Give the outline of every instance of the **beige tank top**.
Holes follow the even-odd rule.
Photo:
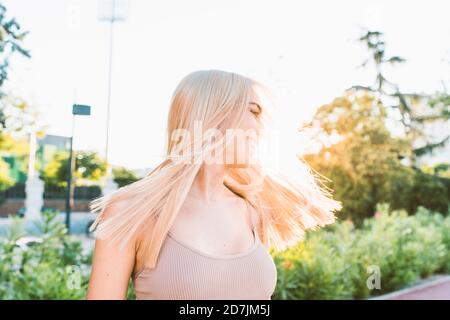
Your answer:
[[[133,281],[136,299],[171,300],[270,300],[276,286],[277,278],[277,270],[274,262],[270,254],[260,240],[253,226],[254,243],[252,247],[246,251],[238,254],[228,255],[215,255],[202,252],[190,246],[175,238],[173,234],[169,231],[163,243],[154,269],[145,268],[133,276]]]

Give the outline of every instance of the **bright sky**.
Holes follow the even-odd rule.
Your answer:
[[[237,72],[254,78],[266,84],[273,90],[279,110],[281,143],[280,158],[283,164],[284,154],[308,148],[308,144],[295,134],[300,122],[310,117],[318,106],[328,102],[352,84],[365,84],[374,77],[370,72],[355,69],[366,58],[366,51],[354,40],[360,33],[360,27],[376,28],[385,32],[388,51],[405,58],[409,61],[390,74],[393,80],[400,82],[405,90],[433,91],[441,86],[441,80],[449,81],[450,37],[450,0],[410,1],[337,1],[229,0],[225,1],[199,0],[172,0],[158,1],[130,0],[127,21],[115,24],[109,160],[114,164],[135,168],[153,167],[159,163],[163,150],[169,101],[173,91],[182,77],[194,70],[214,68]],[[31,50],[32,59],[17,58],[13,61],[9,88],[38,107],[50,134],[69,136],[71,132],[71,106],[76,95],[76,103],[92,105],[92,116],[76,118],[74,145],[76,149],[96,150],[103,155],[105,150],[109,38],[108,23],[97,21],[98,1],[90,0],[9,0],[4,2],[10,16],[15,16],[24,29],[30,31],[25,46]]]

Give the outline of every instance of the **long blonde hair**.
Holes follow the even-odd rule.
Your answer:
[[[212,143],[208,136],[201,139],[199,153],[191,152],[194,161],[179,161],[181,153],[192,150],[192,146],[200,141],[179,141],[173,138],[173,133],[180,128],[193,132],[195,121],[201,121],[206,128],[215,128],[223,132],[230,128],[240,128],[256,86],[267,93],[267,88],[257,81],[236,73],[219,70],[201,70],[190,73],[181,80],[174,92],[171,100],[167,126],[166,159],[144,177],[138,181],[91,201],[90,206],[92,212],[100,212],[90,228],[97,237],[119,243],[122,248],[137,235],[141,235],[137,251],[137,255],[143,258],[145,268],[154,268],[164,239],[184,201],[202,164],[199,154],[208,154],[223,147],[220,141]],[[282,250],[302,240],[306,229],[333,223],[335,219],[335,212],[341,208],[340,202],[332,199],[330,191],[319,184],[320,180],[300,158],[298,164],[300,174],[297,179],[287,177],[272,169],[268,169],[259,163],[251,164],[245,168],[226,168],[224,185],[243,198],[256,209],[259,217],[256,229],[261,240],[268,247],[273,245],[276,250]],[[105,215],[105,209],[118,201],[127,201],[125,208]],[[262,104],[263,113],[270,109]]]

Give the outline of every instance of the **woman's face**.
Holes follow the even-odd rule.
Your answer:
[[[261,103],[256,94],[252,97],[246,111],[244,120],[241,128],[236,131],[234,141],[230,142],[225,151],[226,154],[225,159],[225,167],[242,168],[247,167],[256,160],[258,140],[260,136],[260,132],[262,129],[260,118],[262,112]]]

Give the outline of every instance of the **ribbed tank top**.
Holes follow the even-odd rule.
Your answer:
[[[251,248],[241,253],[229,255],[215,255],[202,252],[180,241],[169,231],[162,245],[156,265],[153,269],[145,268],[136,274],[133,278],[136,299],[175,300],[270,300],[276,286],[277,278],[277,270],[274,262],[270,254],[260,240],[253,226],[254,243]]]

